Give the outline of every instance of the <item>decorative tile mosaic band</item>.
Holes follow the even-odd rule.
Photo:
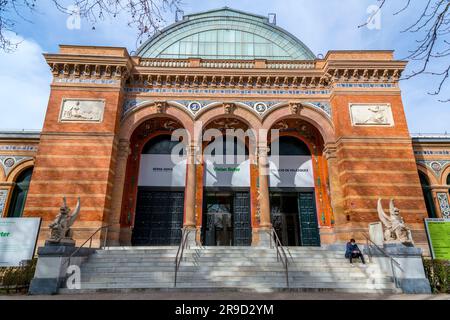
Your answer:
[[[153,88],[131,87],[126,87],[124,92],[133,93],[174,93],[178,94],[182,93],[187,94],[215,94],[213,95],[222,94],[245,95],[256,95],[254,94],[267,95],[271,94],[274,95],[331,95],[331,90],[286,90],[264,89],[256,90],[234,89],[193,89],[185,88],[187,89],[165,88]]]
[[[437,197],[442,215],[443,218],[450,218],[450,206],[448,197],[448,193],[437,193]]]
[[[3,215],[4,209],[5,207],[8,194],[8,191],[6,190],[0,190],[0,217],[4,216]]]
[[[18,165],[23,162],[29,160],[33,159],[32,157],[24,156],[18,156],[4,155],[0,155],[0,165],[3,169],[5,173],[6,176]]]
[[[114,84],[112,85],[120,84],[121,80],[105,79],[90,79],[70,78],[55,78],[54,81],[56,83],[68,83],[89,84],[96,84],[109,85]]]
[[[394,88],[399,87],[395,84],[391,83],[338,83],[334,85],[337,88]]]
[[[448,150],[421,150],[419,151],[414,151],[414,154],[419,155],[450,155],[450,151]]]
[[[0,147],[0,151],[32,151],[34,152],[38,150],[38,148],[37,146],[27,145],[1,145]]]
[[[426,166],[432,170],[435,174],[439,176],[442,170],[449,164],[450,164],[450,161],[446,160],[417,160],[417,163],[422,164]]]
[[[235,101],[231,102],[245,107],[254,111],[262,116],[270,110],[287,102],[277,101],[270,101],[266,102],[262,101]],[[201,110],[224,103],[219,101],[204,101],[179,100],[175,101],[167,101],[186,109],[194,116]],[[123,106],[123,112],[122,117],[125,117],[129,113],[141,106],[150,104],[156,101],[151,100],[138,99],[127,99]],[[331,106],[326,102],[303,102],[301,103],[319,109],[327,114],[331,118],[332,115],[331,110]]]

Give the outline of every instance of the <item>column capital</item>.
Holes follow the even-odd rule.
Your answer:
[[[122,139],[121,139],[118,144],[117,149],[118,147],[118,157],[121,157],[126,158],[130,155],[131,151],[130,143],[128,140]]]

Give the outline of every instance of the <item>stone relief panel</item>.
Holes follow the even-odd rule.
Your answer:
[[[64,99],[62,103],[61,111],[59,120],[62,122],[102,122],[103,120],[105,105],[105,100],[88,100],[68,99]]]
[[[350,104],[350,111],[352,123],[353,126],[394,126],[394,122],[392,110],[390,105],[386,104]]]
[[[5,207],[8,194],[8,191],[6,190],[0,190],[0,217],[2,217],[4,212]]]
[[[450,206],[449,202],[448,195],[447,193],[437,193],[437,197],[442,215],[442,217],[447,219],[450,218]]]

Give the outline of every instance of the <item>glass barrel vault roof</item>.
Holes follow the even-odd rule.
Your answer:
[[[185,16],[183,20],[168,27],[151,38],[138,49],[137,55],[146,58],[154,58],[183,59],[192,58],[215,59],[247,60],[256,59],[281,60],[314,60],[315,56],[309,48],[293,35],[269,22],[268,18],[227,8]]]

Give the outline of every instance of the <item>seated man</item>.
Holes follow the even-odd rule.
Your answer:
[[[353,263],[352,259],[356,258],[360,258],[363,264],[365,264],[364,256],[362,254],[356,243],[355,239],[351,239],[350,242],[348,242],[346,246],[346,250],[345,257],[350,260],[350,264],[353,265]]]

